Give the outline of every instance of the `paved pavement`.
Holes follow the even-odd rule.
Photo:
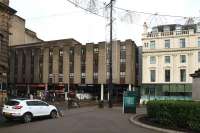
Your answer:
[[[102,109],[100,109],[96,107],[85,107],[83,108],[77,108],[69,110],[67,108],[64,112],[64,117],[62,117],[55,119],[50,119],[34,120],[34,121],[30,123],[24,124],[17,122],[0,122],[0,133],[123,133],[159,133],[154,131],[153,131],[139,127],[129,122],[130,114],[126,115],[122,114],[122,109],[119,107],[117,107],[110,109],[106,107]],[[141,108],[136,111],[139,112],[145,112],[144,108]]]

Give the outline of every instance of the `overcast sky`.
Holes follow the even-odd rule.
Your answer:
[[[108,22],[103,18],[87,13],[81,9],[77,8],[66,0],[10,0],[10,6],[19,12],[16,14],[26,19],[26,27],[36,32],[41,39],[46,40],[62,39],[69,38],[73,38],[80,42],[84,44],[88,42],[97,42],[104,41],[109,39],[109,28],[105,28]],[[175,15],[184,16],[192,16],[200,17],[200,0],[136,0],[116,0],[115,6],[131,10],[138,11],[150,12],[154,13]],[[136,14],[132,16],[132,23],[127,23],[130,21],[120,21],[121,16],[123,16],[123,12],[116,10],[114,15],[116,19],[114,26],[114,33],[113,38],[120,40],[131,39],[135,41],[137,45],[141,45],[141,36],[143,28],[142,26],[145,20],[149,24],[147,25],[152,26],[158,24],[173,23],[177,23],[182,22],[182,19],[178,18],[157,17],[149,15]],[[104,2],[102,1],[108,2],[108,0],[98,0]]]

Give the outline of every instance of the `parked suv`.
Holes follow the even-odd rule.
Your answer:
[[[25,99],[10,99],[3,107],[3,108],[2,112],[4,117],[8,120],[12,120],[18,118],[22,119],[25,123],[29,122],[35,117],[46,116],[50,116],[52,118],[56,118],[57,116],[57,112],[58,112],[56,107],[47,103],[43,101],[34,99],[35,100]]]

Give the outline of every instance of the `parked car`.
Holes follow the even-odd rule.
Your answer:
[[[56,118],[58,114],[58,111],[56,107],[45,102],[40,100],[34,99],[35,100],[25,99],[10,99],[12,100],[8,100],[3,107],[2,113],[4,117],[8,120],[20,119],[24,122],[26,123],[31,122],[32,118],[37,117],[45,116],[49,116],[52,118]]]

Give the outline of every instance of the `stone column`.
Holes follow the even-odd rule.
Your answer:
[[[125,83],[128,84],[135,84],[135,57],[136,59],[135,54],[135,46],[134,48],[133,43],[131,40],[127,40],[125,41],[126,51],[126,72]]]
[[[31,81],[31,49],[26,49],[24,50],[25,52],[25,81],[26,83],[30,83]]]
[[[131,84],[129,84],[129,89],[127,90],[132,91]]]
[[[98,83],[101,84],[106,84],[106,71],[107,73],[106,68],[106,64],[107,66],[106,61],[106,49],[105,42],[100,42],[98,46],[99,46],[99,55],[98,59],[99,57],[98,62]]]
[[[171,79],[172,83],[180,83],[180,77],[179,72],[180,74],[179,69],[178,63],[179,65],[180,63],[180,61],[177,54],[174,54],[173,56],[173,60],[172,64],[173,62],[172,76],[173,79],[172,80]]]
[[[86,84],[93,84],[93,45],[95,44],[86,44]]]
[[[18,50],[18,58],[17,56],[18,60],[18,64],[17,67],[18,65],[17,72],[17,83],[22,83],[22,60],[23,52],[22,54],[23,50],[19,49],[21,50]]]
[[[198,62],[197,58],[198,59],[198,57],[196,58],[194,58],[194,54],[193,53],[189,53],[188,56],[187,63],[188,61],[187,66],[188,69],[186,71],[186,82],[187,82],[191,83],[192,81],[192,79],[189,75],[189,74],[194,73],[195,70],[198,69],[196,65],[195,67],[195,62]],[[194,60],[196,59],[197,61]]]
[[[53,81],[54,83],[58,83],[58,77],[59,71],[58,73],[59,65],[59,47],[54,47],[53,50],[53,72],[54,76],[53,79],[54,77]]]
[[[104,86],[105,85],[101,84],[101,101],[105,100],[104,99]]]
[[[9,78],[10,82],[10,83],[14,83],[15,78],[14,78],[16,73],[15,70],[15,50],[11,48],[11,52],[10,55],[11,53],[10,58],[10,69],[9,67],[10,73],[9,72],[10,76],[10,80]]]
[[[157,55],[156,58],[156,70],[155,68],[156,72],[156,83],[161,83],[165,81],[164,79],[164,75],[162,75],[166,73],[165,72],[162,65],[162,56],[161,55]]]
[[[120,83],[120,41],[115,41],[117,42],[113,42],[112,47],[112,69],[113,83],[118,84]]]
[[[34,53],[35,51],[34,60],[34,83],[39,83],[39,74],[40,76],[39,69],[39,59],[40,53],[40,49],[35,49]]]
[[[142,54],[142,65],[143,63],[142,68],[142,83],[145,83],[150,82],[150,77],[149,79],[150,76],[149,69],[147,64],[148,60],[148,56],[146,54]]]
[[[43,83],[48,83],[48,79],[49,77],[48,78],[49,74],[49,64],[48,66],[49,62],[49,48],[44,48],[43,51]]]
[[[63,81],[65,84],[69,84],[69,47],[68,46],[64,46],[63,51],[63,74],[64,78],[63,76]]]
[[[80,84],[81,82],[81,45],[78,45],[74,47],[74,83],[76,84]]]

